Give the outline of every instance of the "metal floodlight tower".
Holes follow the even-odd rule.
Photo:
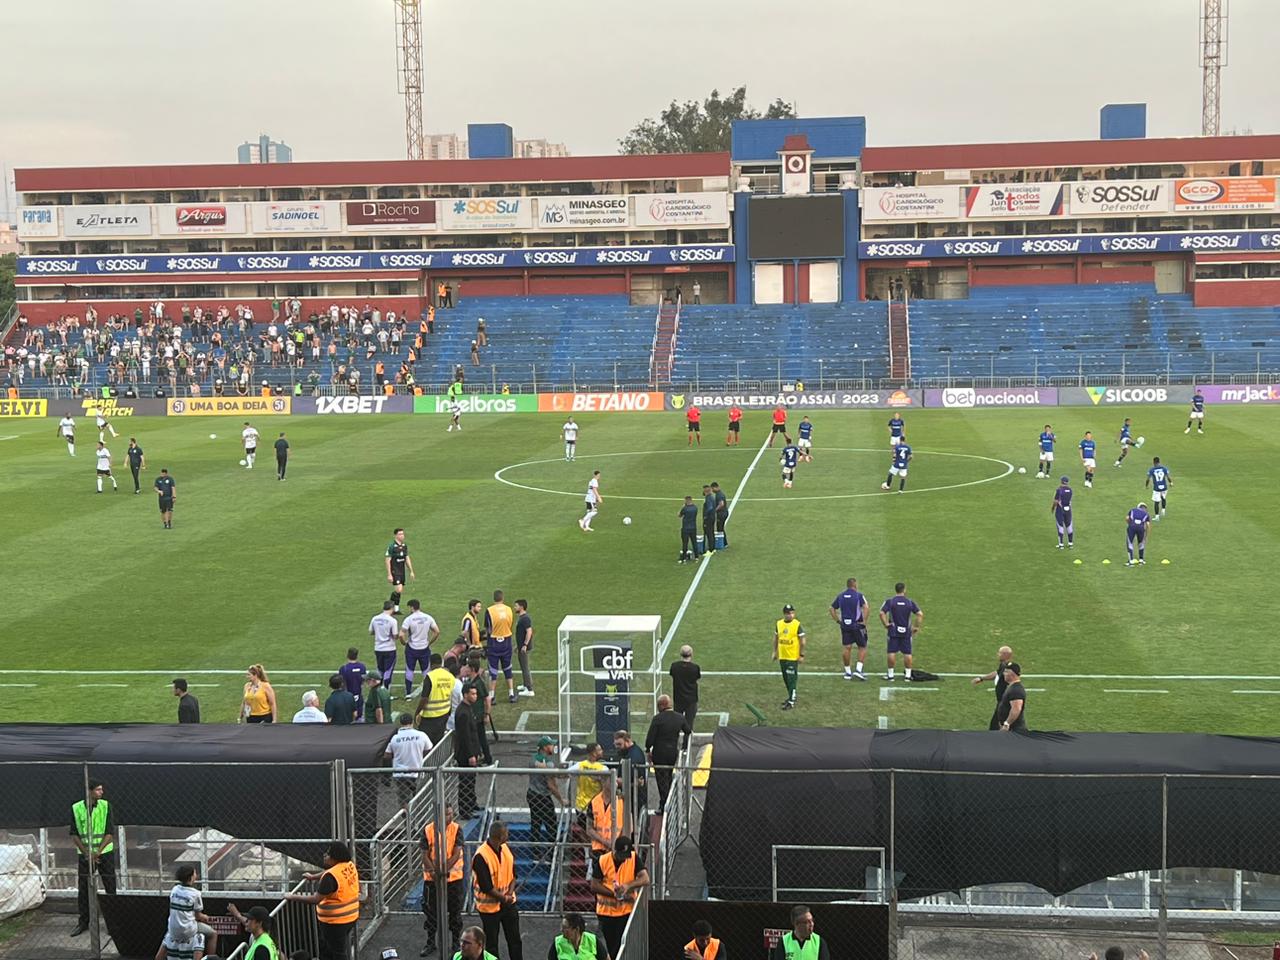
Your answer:
[[[395,4],[397,33],[397,64],[399,92],[403,94],[405,103],[405,124],[407,155],[408,159],[424,159],[424,141],[422,109],[423,97],[422,34],[422,13],[420,0],[392,0]]]
[[[1202,11],[1200,21],[1200,65],[1202,69],[1202,136],[1218,136],[1220,132],[1221,70],[1227,65],[1229,0],[1202,0]]]

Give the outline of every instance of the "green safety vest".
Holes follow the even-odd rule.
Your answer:
[[[487,951],[483,951],[482,956],[482,960],[497,960],[499,959]],[[462,955],[460,950],[453,955],[453,960],[462,960]]]
[[[108,819],[109,808],[107,800],[98,800],[95,804],[91,815],[92,823],[88,823],[89,817],[86,811],[86,802],[82,800],[73,804],[73,815],[77,833],[90,851],[105,854],[113,851],[115,843],[109,842],[100,850],[99,845],[108,837],[106,830]]]
[[[783,936],[782,941],[784,952],[784,957],[788,960],[815,960],[819,957],[821,941],[820,936],[814,933],[801,946],[797,941],[793,932],[789,931]]]
[[[577,952],[563,935],[558,935],[554,942],[555,949],[558,960],[579,960],[579,958],[595,958],[597,954],[597,943],[596,936],[592,933],[584,931]]]
[[[264,932],[263,934],[250,940],[245,956],[251,960],[253,960],[253,954],[256,948],[261,945],[266,947],[268,951],[270,960],[277,960],[278,956],[278,952],[277,947],[270,934]]]

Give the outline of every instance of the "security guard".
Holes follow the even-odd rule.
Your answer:
[[[446,901],[451,944],[457,945],[463,928],[461,918],[464,895],[463,877],[464,873],[463,862],[464,849],[461,839],[460,825],[456,822],[454,808],[450,803],[445,809],[445,843],[443,851],[439,851],[436,844],[436,826],[434,818],[425,825],[421,842],[424,889],[423,906],[427,939],[422,955],[426,955],[434,951],[438,924],[438,897],[435,879],[437,867],[446,869]],[[442,956],[449,952],[442,949]]]
[[[826,944],[819,935],[814,932],[814,921],[809,907],[797,904],[792,911],[793,931],[788,932],[780,939],[771,956],[771,960],[830,960],[830,954]]]
[[[507,942],[509,960],[523,960],[522,944],[517,907],[515,861],[507,842],[508,832],[507,823],[495,819],[490,829],[488,840],[481,845],[472,862],[472,872],[476,907],[481,919],[485,942],[496,946],[499,930],[503,933]]]
[[[454,675],[442,666],[443,661],[440,654],[432,653],[429,660],[431,668],[427,673],[424,682],[422,707],[418,715],[419,729],[426,733],[433,744],[440,743],[445,738],[450,710],[452,693],[455,681]]]
[[[713,937],[711,924],[706,919],[699,919],[691,926],[694,937],[684,948],[684,960],[727,960],[728,953],[719,939]]]
[[[245,927],[249,935],[248,947],[244,954],[245,960],[279,960],[278,948],[271,934],[272,918],[264,906],[255,906],[246,914],[242,914],[233,902],[228,907],[228,913]]]
[[[788,604],[783,607],[783,618],[776,621],[773,644],[773,659],[779,662],[788,696],[781,709],[788,710],[794,708],[797,698],[798,666],[804,659],[805,631],[795,616],[795,608]]]
[[[595,934],[586,931],[583,917],[579,912],[566,913],[562,921],[561,933],[557,935],[548,954],[548,960],[609,960],[610,955],[605,945],[598,940]]]
[[[78,851],[78,923],[71,936],[78,936],[88,929],[90,917],[89,904],[89,881],[91,860],[95,874],[101,878],[105,892],[109,895],[116,894],[116,862],[114,852],[114,829],[109,802],[103,799],[105,788],[101,781],[91,780],[89,784],[88,801],[81,799],[72,805],[71,835]]]
[[[618,836],[611,851],[602,856],[599,863],[600,871],[592,878],[591,885],[597,897],[596,913],[603,938],[610,953],[616,957],[620,951],[624,932],[634,908],[638,890],[649,884],[649,875],[629,836]]]
[[[321,873],[304,873],[306,880],[319,881],[316,894],[286,894],[285,899],[315,904],[319,933],[319,960],[347,960],[351,934],[355,927],[360,912],[360,883],[358,873],[347,844],[334,840],[324,855],[325,870]]]
[[[589,821],[587,831],[591,841],[591,860],[593,871],[592,876],[599,876],[599,865],[601,858],[610,851],[618,838],[628,834],[625,806],[622,796],[616,796],[612,781],[604,778],[601,782],[601,789],[588,806]]]

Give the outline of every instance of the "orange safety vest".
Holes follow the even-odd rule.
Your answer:
[[[271,396],[271,390],[269,386],[265,386],[261,388],[260,394],[263,398],[267,398]]]
[[[615,795],[613,802],[606,808],[603,793],[599,793],[591,800],[590,809],[595,831],[610,837],[610,842],[607,846],[592,838],[592,850],[610,850],[613,842],[623,834],[625,817],[624,803],[620,796]]]
[[[389,396],[394,395],[394,384],[390,381],[386,381],[383,386],[384,391],[384,395]]]
[[[448,825],[446,831],[446,839],[445,862],[447,867],[459,845],[460,825],[454,821]],[[435,823],[428,823],[424,828],[424,835],[427,846],[427,858],[433,864],[437,862],[437,856],[435,848]],[[447,879],[449,883],[461,880],[463,876],[463,867],[462,858],[458,858],[457,863],[449,868]],[[434,879],[434,870],[424,867],[423,874],[424,881],[430,881]]]
[[[635,879],[637,861],[634,853],[619,865],[615,865],[613,853],[608,853],[600,859],[601,881],[604,885],[612,889],[615,885],[629,883]],[[623,900],[619,900],[612,896],[597,895],[597,903],[596,912],[598,916],[619,917],[629,915],[634,910],[635,891],[629,891]]]
[[[317,919],[320,923],[341,925],[355,922],[358,918],[360,889],[358,873],[355,864],[350,861],[344,861],[326,870],[323,874],[332,876],[338,885],[335,892],[324,895],[317,904]]]
[[[427,324],[426,320],[421,320],[419,326],[419,332],[424,335],[427,334]]]
[[[489,870],[492,886],[493,894],[485,894],[480,889],[478,877],[473,874],[473,880],[476,908],[479,913],[498,913],[505,906],[501,896],[514,891],[514,859],[509,847],[504,843],[499,852],[495,852],[487,841],[479,849],[479,854],[484,860]]]
[[[490,638],[495,639],[505,639],[510,638],[512,634],[513,614],[512,609],[503,602],[496,602],[487,608],[490,626]]]
[[[378,361],[375,365],[375,373],[379,375],[383,374],[386,370],[382,361]]]
[[[712,938],[708,941],[706,951],[699,954],[704,960],[715,960],[719,952],[720,942],[718,939]],[[686,951],[692,950],[698,953],[697,943],[696,938],[684,946]]]

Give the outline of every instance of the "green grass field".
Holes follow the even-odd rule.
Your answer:
[[[583,415],[577,463],[563,463],[558,415],[469,416],[460,435],[432,416],[262,418],[264,450],[282,429],[294,444],[288,483],[277,483],[269,452],[251,473],[238,466],[238,418],[120,420],[113,444],[121,492],[94,494],[92,422],[81,419],[78,458],[70,460],[51,420],[0,423],[3,591],[0,721],[171,721],[176,714],[168,680],[185,674],[211,722],[235,719],[244,667],[260,660],[272,671],[286,719],[308,686],[321,689],[352,643],[373,663],[365,625],[387,595],[382,556],[393,527],[405,526],[419,579],[408,587],[451,637],[469,596],[487,599],[496,586],[529,600],[538,634],[535,668],[554,670],[554,628],[567,613],[658,613],[669,626],[698,569],[677,563],[679,499],[715,479],[739,499],[729,526],[731,549],[709,559],[674,641],[691,643],[705,672],[701,710],[746,722],[748,701],[787,725],[985,727],[994,698],[959,676],[882,691],[884,633],[873,626],[867,684],[840,678],[838,632],[826,609],[851,574],[877,607],[900,578],[928,616],[916,643],[916,666],[938,673],[985,674],[1006,642],[1023,666],[1032,729],[1183,731],[1271,734],[1280,700],[1280,657],[1269,636],[1274,571],[1280,568],[1280,518],[1273,486],[1280,460],[1274,410],[1211,408],[1205,436],[1184,436],[1181,408],[1143,407],[1012,411],[910,411],[905,416],[915,454],[907,496],[879,492],[888,464],[885,412],[815,412],[815,462],[802,465],[794,489],[782,490],[775,452],[766,451],[743,483],[767,433],[767,413],[746,416],[741,448],[724,448],[721,414],[707,415],[703,448],[688,451],[680,414]],[[1151,455],[1161,455],[1175,476],[1171,513],[1153,530],[1146,568],[1124,568],[1122,516],[1140,498]],[[1059,465],[1077,487],[1076,550],[1059,553],[1049,508],[1054,482],[1034,479],[1036,438],[1047,419],[1059,436]],[[797,710],[781,714],[782,684],[769,657],[773,623],[786,601],[795,605],[810,637]],[[150,483],[162,465],[177,478],[179,497],[174,530],[162,529]],[[589,537],[575,523],[590,470],[601,468],[605,508]],[[1083,490],[1075,444],[1087,427],[1100,438],[1098,484]],[[1148,444],[1115,470],[1111,440],[1126,412]],[[148,454],[143,495],[134,497],[122,454],[132,431]],[[497,705],[499,727],[509,728],[523,709],[555,709],[548,674],[536,700]],[[1021,477],[1001,461],[1030,469]]]

